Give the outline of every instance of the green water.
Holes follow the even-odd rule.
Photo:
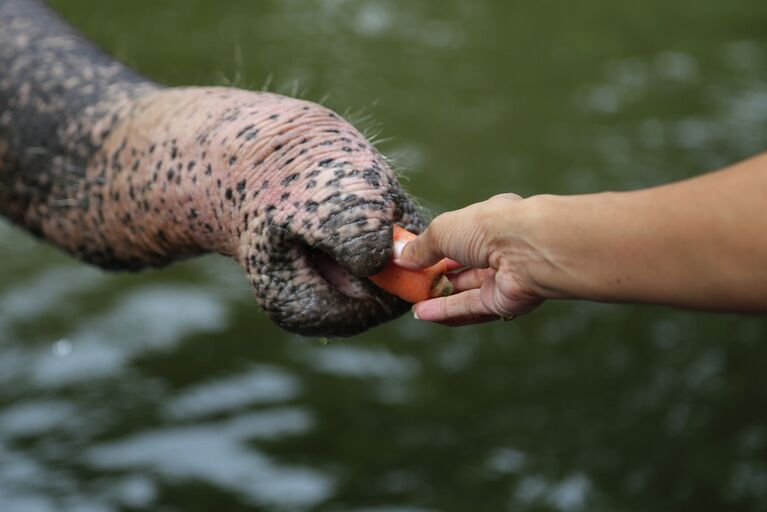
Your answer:
[[[763,318],[696,314],[659,308],[552,302],[516,321],[454,330],[403,318],[345,342],[306,339],[280,332],[259,313],[239,269],[226,259],[210,257],[136,275],[106,274],[78,263],[3,223],[0,237],[0,512],[317,510],[331,512],[767,510],[767,323]],[[437,213],[500,193],[573,193],[649,186],[712,169],[767,148],[767,3],[755,1],[534,2],[435,0],[108,1],[56,0],[52,4],[100,44],[148,76],[169,84],[228,84],[302,94],[338,110],[371,116],[361,127],[381,127],[382,150],[400,161],[408,189]]]

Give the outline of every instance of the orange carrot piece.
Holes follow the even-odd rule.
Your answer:
[[[453,293],[453,285],[444,274],[455,267],[456,263],[446,258],[434,265],[424,269],[414,270],[403,268],[390,261],[387,264],[381,272],[368,278],[378,286],[388,292],[412,303],[419,302],[431,298],[449,295]],[[408,241],[414,239],[416,235],[394,224],[393,231],[393,240],[398,241]]]

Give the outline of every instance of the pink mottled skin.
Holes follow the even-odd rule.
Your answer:
[[[408,306],[363,279],[379,270],[391,256],[391,228],[395,222],[417,232],[422,226],[421,218],[382,156],[353,126],[328,109],[317,104],[273,94],[218,87],[163,88],[140,77],[94,49],[35,0],[10,0],[0,8],[0,65],[7,64],[12,74],[0,79],[0,213],[83,260],[110,269],[133,269],[165,265],[178,259],[213,252],[233,257],[243,266],[260,306],[279,326],[298,333],[317,335],[350,335],[397,316]],[[48,33],[58,32],[56,44],[44,44]]]
[[[384,160],[357,130],[333,112],[317,104],[276,95],[225,88],[179,88],[154,91],[117,109],[119,120],[87,167],[86,177],[108,176],[102,194],[110,200],[101,217],[91,217],[91,228],[106,236],[88,241],[92,233],[80,225],[81,212],[70,208],[71,224],[58,216],[42,222],[44,237],[74,252],[86,242],[90,250],[109,250],[116,261],[147,261],[160,266],[168,261],[213,251],[233,257],[244,267],[264,310],[284,327],[304,333],[324,332],[326,322],[356,322],[343,330],[365,326],[371,311],[390,316],[403,308],[361,277],[376,272],[389,257],[392,222],[399,221],[417,230],[418,219]]]

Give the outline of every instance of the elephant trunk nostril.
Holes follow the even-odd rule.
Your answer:
[[[331,248],[327,252],[342,266],[354,275],[362,277],[371,275],[382,269],[390,257],[392,246],[391,227],[387,226],[375,231],[362,234],[346,240]]]

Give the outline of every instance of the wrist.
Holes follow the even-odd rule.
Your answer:
[[[641,216],[636,210],[637,198],[634,192],[599,192],[601,193],[567,196],[545,195],[531,197],[520,223],[524,231],[526,241],[530,249],[525,268],[531,287],[543,297],[563,299],[620,300],[616,293],[617,285],[623,285],[628,276],[623,271],[624,265],[616,262],[627,263],[636,257],[636,251],[642,247],[625,241],[636,231],[636,225]]]

